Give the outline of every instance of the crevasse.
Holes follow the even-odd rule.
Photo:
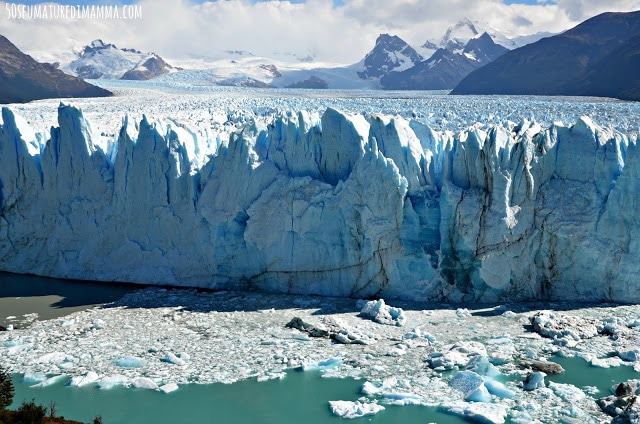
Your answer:
[[[109,145],[92,135],[91,126],[78,108],[60,105],[57,124],[45,144],[24,121],[7,108],[2,109],[3,124],[0,128],[0,270],[65,278],[228,289],[245,289],[339,296],[400,298],[418,300],[485,301],[540,299],[640,301],[640,171],[636,151],[637,137],[600,127],[585,116],[569,127],[554,125],[546,129],[525,121],[513,130],[497,126],[487,131],[473,128],[457,133],[435,131],[423,124],[398,117],[352,115],[328,108],[319,118],[305,112],[275,115],[268,124],[248,124],[212,151],[189,130],[173,124],[149,123],[145,118],[137,125],[124,118],[120,133]]]

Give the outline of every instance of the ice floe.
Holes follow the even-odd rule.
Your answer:
[[[373,403],[363,403],[359,401],[330,401],[329,406],[332,413],[333,414],[340,417],[349,419],[358,418],[368,415],[374,415],[385,409],[384,406]]]

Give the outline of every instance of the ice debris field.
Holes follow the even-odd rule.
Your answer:
[[[439,407],[441,411],[484,423],[572,422],[610,422],[610,416],[637,417],[638,406],[633,403],[640,367],[640,311],[637,306],[600,305],[597,309],[565,304],[547,304],[548,310],[537,310],[538,304],[512,304],[472,309],[431,304],[428,310],[419,309],[425,304],[402,302],[402,308],[386,304],[383,300],[362,300],[238,292],[201,292],[191,289],[146,288],[125,296],[117,302],[49,321],[35,321],[32,314],[17,329],[0,333],[0,359],[36,388],[64,381],[71,386],[106,389],[118,386],[171,392],[188,383],[229,383],[253,377],[259,381],[286,378],[286,370],[296,368],[323,373],[324,377],[355,378],[362,382],[360,398],[334,400],[328,406],[333,414],[347,418],[379,413],[388,405],[422,405]],[[551,381],[563,368],[547,359],[555,357],[572,357],[598,368],[627,367],[630,381],[600,390],[593,386],[582,387]]]
[[[640,209],[636,208],[640,165],[636,151],[638,104],[594,99],[417,96],[398,97],[333,93],[311,94],[212,90],[185,94],[149,85],[146,89],[123,86],[114,98],[78,101],[78,107],[43,101],[3,109],[0,133],[0,270],[64,278],[226,289],[412,300],[483,301],[550,299],[640,301],[639,261]]]

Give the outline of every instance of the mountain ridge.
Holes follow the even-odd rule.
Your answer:
[[[110,91],[92,85],[77,77],[68,75],[51,64],[38,62],[30,56],[24,53],[5,37],[0,34],[0,103],[19,103],[48,98],[91,97],[101,97],[113,95]]]
[[[581,95],[610,94],[597,88],[595,80],[591,81],[589,90],[581,86],[592,70],[601,60],[640,32],[640,11],[635,12],[621,13],[607,12],[587,20],[562,34],[542,39],[534,43],[509,52],[487,65],[469,74],[453,89],[452,94],[488,94]],[[625,74],[627,82],[633,85]]]

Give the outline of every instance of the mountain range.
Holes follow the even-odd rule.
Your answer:
[[[100,38],[93,41],[82,49],[71,62],[62,64],[61,69],[70,74],[86,79],[114,79],[145,80],[153,78],[177,70],[167,63],[158,55],[154,53],[144,53],[138,50],[125,48],[121,49],[112,44],[103,42]]]
[[[461,51],[457,52],[457,44],[455,49],[447,48],[439,48],[429,59],[417,63],[412,67],[402,71],[390,72],[380,78],[381,87],[385,89],[420,90],[429,90],[450,89],[456,86],[464,77],[477,68],[489,63],[509,50],[495,42],[485,31],[480,37],[470,39],[463,47]]]
[[[288,60],[260,57],[245,51],[228,50],[209,59],[182,62],[184,69],[170,65],[158,55],[128,48],[121,49],[113,44],[97,39],[75,52],[63,52],[57,57],[49,52],[46,60],[58,62],[59,68],[69,74],[86,79],[132,79],[141,80],[160,78],[160,82],[187,85],[212,85],[269,88],[283,87],[320,89],[327,88],[350,89],[451,89],[470,72],[495,59],[509,49],[518,47],[522,40],[510,37],[486,24],[464,19],[448,29],[440,40],[429,40],[416,49],[396,35],[380,34],[371,51],[360,61],[351,65],[343,65],[315,62],[311,56],[293,61],[287,56]]]
[[[605,13],[592,18],[561,34],[542,39],[534,43],[506,53],[487,65],[472,72],[453,90],[452,94],[576,95],[603,96],[636,100],[640,100],[640,78],[636,77],[638,73],[637,66],[640,62],[640,11],[625,13]]]
[[[112,95],[109,91],[90,84],[79,78],[66,74],[51,64],[38,62],[30,56],[23,53],[5,37],[0,35],[0,103],[6,103],[27,102],[33,100],[48,98],[89,97],[102,97]]]
[[[486,24],[464,19],[448,29],[440,40],[425,42],[421,47],[414,47],[395,34],[380,34],[371,50],[358,62],[349,66],[314,62],[284,62],[254,55],[244,51],[227,51],[205,64],[199,63],[197,70],[189,63],[183,64],[186,71],[160,76],[162,81],[181,84],[237,86],[354,89],[451,89],[470,72],[493,60],[511,48],[516,48],[525,42],[538,39],[546,34],[512,38]]]
[[[614,97],[622,99],[640,99],[640,78],[634,78],[640,62],[640,11],[627,13],[605,13],[590,19],[561,34],[540,38],[549,34],[540,34],[523,37],[511,37],[488,25],[465,19],[450,27],[440,40],[428,40],[416,49],[396,35],[380,34],[370,52],[359,62],[348,66],[308,61],[285,62],[257,56],[245,51],[228,51],[213,61],[204,61],[191,69],[184,69],[170,65],[158,55],[133,49],[122,49],[98,39],[76,52],[70,60],[67,53],[61,63],[39,63],[21,52],[4,37],[0,43],[0,101],[15,102],[50,97],[109,95],[107,92],[61,72],[88,79],[124,79],[145,80],[155,78],[171,84],[236,86],[264,88],[284,87],[317,89],[332,88],[348,89],[451,90],[451,94],[495,94],[580,95]]]

